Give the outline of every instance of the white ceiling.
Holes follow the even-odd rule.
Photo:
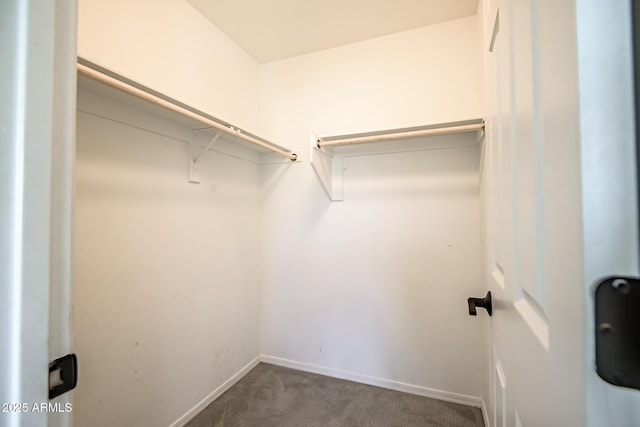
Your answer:
[[[187,0],[216,26],[260,63],[264,63],[356,42],[437,23],[474,15],[477,9],[478,0]]]

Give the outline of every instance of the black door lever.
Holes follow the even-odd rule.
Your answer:
[[[473,316],[477,316],[476,307],[480,307],[486,309],[490,317],[492,314],[492,306],[491,293],[489,290],[484,298],[474,298],[472,297],[468,298],[468,305],[469,315]]]

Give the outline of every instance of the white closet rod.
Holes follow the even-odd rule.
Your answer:
[[[484,129],[484,123],[477,123],[473,124],[461,125],[410,131],[398,132],[384,134],[338,139],[323,141],[319,138],[317,141],[318,148],[332,146],[353,144],[382,141],[405,138],[454,133],[466,132]]]
[[[82,64],[78,63],[77,68],[78,72],[90,78],[113,87],[120,90],[138,97],[144,100],[193,119],[201,123],[259,146],[283,156],[293,161],[297,161],[297,154],[286,151],[278,147],[259,140],[249,135],[242,133],[240,130],[230,126],[226,126],[199,114],[166,100],[107,75]]]

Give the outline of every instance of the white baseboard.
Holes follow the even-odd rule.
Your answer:
[[[484,425],[487,427],[490,427],[487,409],[484,400],[482,400],[482,404],[481,408],[484,421]]]
[[[262,355],[255,358],[169,426],[172,427],[182,427],[211,403],[240,380],[261,362],[342,379],[426,397],[477,407],[481,409],[486,426],[489,426],[487,410],[484,401],[478,397],[444,391],[406,383],[331,368],[267,355]]]
[[[261,362],[299,370],[333,377],[356,382],[408,393],[425,397],[433,398],[445,401],[467,405],[484,409],[484,403],[482,399],[478,397],[434,389],[381,378],[373,377],[348,371],[344,371],[312,364],[304,363],[267,355],[261,355]],[[485,415],[487,411],[483,411]]]
[[[183,415],[171,424],[170,427],[182,427],[211,403],[219,397],[241,379],[250,371],[260,363],[261,357],[259,356],[251,361],[236,373],[197,404]]]

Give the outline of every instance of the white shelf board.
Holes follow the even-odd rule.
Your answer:
[[[341,201],[345,198],[343,185],[344,175],[343,159],[347,157],[355,157],[432,150],[452,149],[476,146],[481,143],[484,134],[482,130],[472,130],[472,131],[425,136],[355,144],[342,145],[317,148],[319,137],[314,134],[310,135],[311,155],[311,164],[330,200],[335,201]],[[400,132],[451,126],[452,123],[447,123],[413,128],[346,135],[322,138],[323,141],[338,139]],[[455,124],[482,123],[482,119],[475,119],[469,121],[453,123]]]

